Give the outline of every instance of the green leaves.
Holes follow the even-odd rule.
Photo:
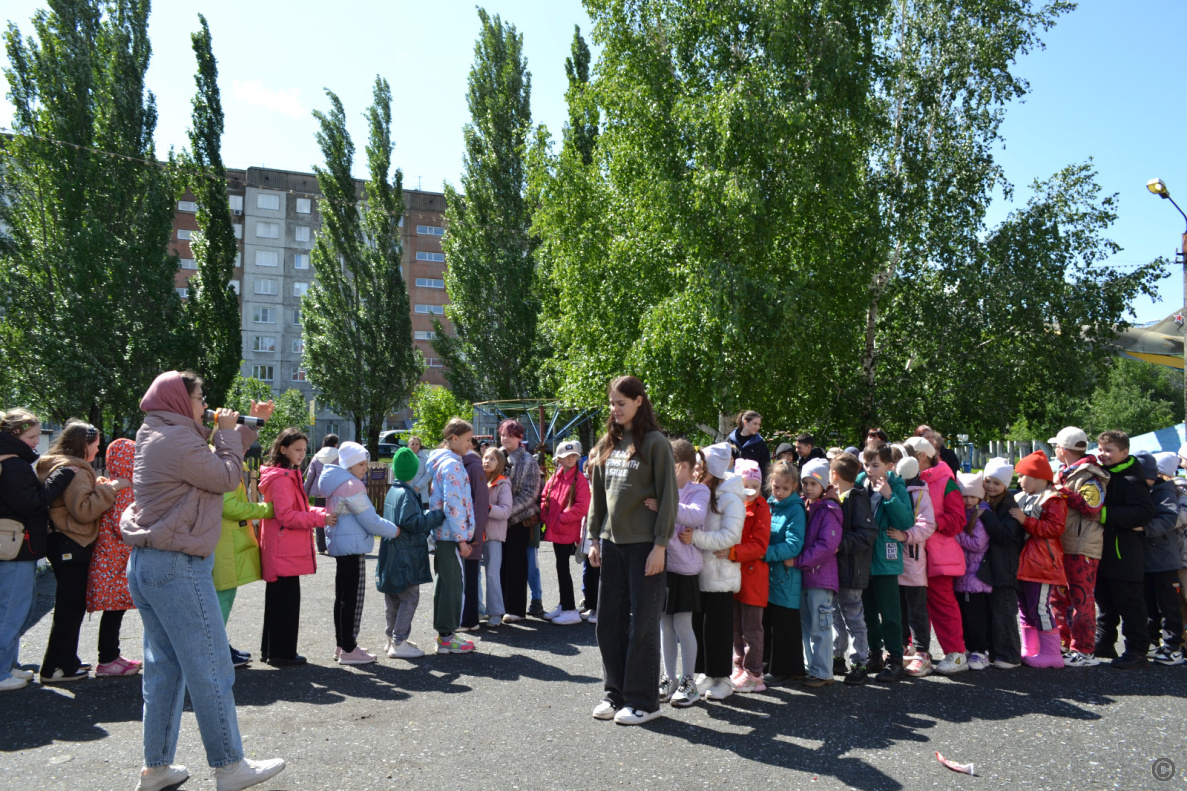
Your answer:
[[[468,403],[458,398],[447,388],[422,382],[415,389],[409,403],[409,407],[414,419],[412,433],[420,438],[425,447],[433,447],[442,440],[444,427],[449,420],[457,416],[470,421],[474,408]]]

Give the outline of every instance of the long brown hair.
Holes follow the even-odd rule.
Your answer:
[[[611,380],[607,390],[608,399],[615,391],[628,399],[643,398],[633,419],[631,430],[633,441],[628,450],[628,458],[633,458],[637,449],[648,432],[660,430],[652,405],[647,395],[644,384],[635,376],[627,375]],[[612,412],[608,416],[605,432],[596,445],[591,459],[597,464],[604,463],[625,432],[625,428],[615,421]]]
[[[496,460],[496,466],[495,470],[486,473],[488,485],[494,483],[498,478],[504,474],[508,460],[507,454],[501,447],[495,446],[491,446],[485,451],[484,456],[488,454],[494,453]]]
[[[292,427],[283,430],[274,441],[269,451],[268,456],[263,465],[293,469],[287,458],[281,452],[299,440],[304,440],[308,443],[308,436],[298,428]]]
[[[100,436],[97,428],[81,420],[70,418],[48,452],[50,456],[64,456],[85,459],[87,446]]]
[[[40,425],[40,419],[26,408],[15,408],[0,413],[0,432],[18,435],[23,433],[34,425]]]

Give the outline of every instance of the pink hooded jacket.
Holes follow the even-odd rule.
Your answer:
[[[325,526],[326,511],[322,508],[310,508],[300,470],[270,466],[262,468],[259,489],[264,501],[273,504],[274,518],[262,519],[260,547],[262,577],[267,582],[275,582],[277,578],[312,574],[317,571],[312,536],[313,528]]]
[[[934,466],[921,472],[920,476],[928,485],[935,513],[936,530],[927,542],[928,577],[946,576],[961,577],[967,572],[964,553],[955,536],[963,530],[966,523],[966,517],[963,498],[958,483],[953,491],[947,491],[950,481],[955,484],[955,476],[947,463],[939,462]]]
[[[906,532],[907,538],[904,542],[904,571],[898,578],[900,586],[917,587],[927,587],[927,566],[928,562],[927,541],[935,532],[935,515],[927,485],[913,485],[908,483],[906,487],[912,504],[916,523]]]
[[[591,496],[589,484],[585,476],[575,466],[567,471],[561,466],[545,485],[541,497],[541,512],[546,529],[544,536],[544,540],[558,544],[571,544],[581,538],[581,524],[589,509]],[[571,491],[575,485],[576,490],[572,504],[566,508]]]

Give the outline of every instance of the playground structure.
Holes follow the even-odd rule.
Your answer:
[[[502,420],[509,419],[516,420],[525,426],[528,432],[527,438],[533,449],[542,445],[553,449],[557,441],[566,437],[599,413],[600,409],[575,407],[562,400],[545,398],[478,402],[474,404],[474,425],[476,433],[497,435],[497,426]]]

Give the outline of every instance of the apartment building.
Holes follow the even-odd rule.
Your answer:
[[[313,441],[317,444],[326,433],[336,433],[344,439],[353,438],[353,423],[316,403],[317,391],[308,380],[305,368],[301,317],[302,299],[313,280],[311,253],[320,224],[318,183],[315,174],[254,167],[228,173],[228,189],[236,235],[240,242],[240,257],[232,284],[240,295],[243,360],[242,374],[269,383],[277,396],[289,389],[299,389],[306,400],[315,402],[316,418]],[[443,369],[432,348],[434,318],[449,328],[443,313],[447,299],[444,288],[444,256],[440,244],[444,229],[445,198],[441,193],[405,190],[406,213],[402,221],[404,252],[402,269],[408,285],[415,345],[423,352],[427,366],[422,381],[445,385]],[[176,279],[182,295],[194,264],[189,247],[190,232],[196,229],[193,196],[188,194],[177,204],[174,247],[182,262]],[[411,424],[407,410],[390,415],[385,428],[404,428]]]

